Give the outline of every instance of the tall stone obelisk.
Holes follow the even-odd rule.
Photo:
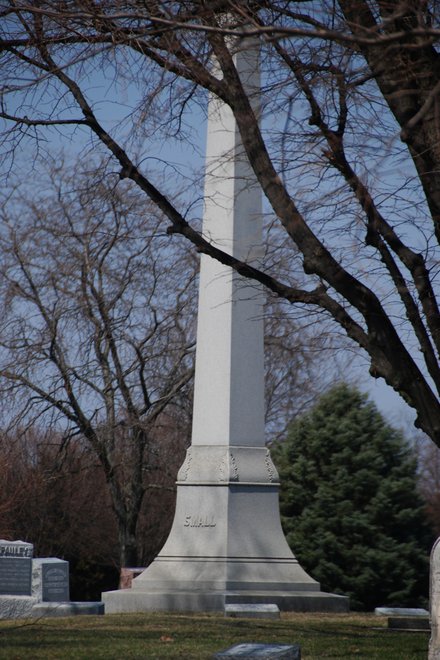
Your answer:
[[[192,443],[178,476],[175,518],[168,540],[156,559],[133,583],[132,589],[102,594],[107,612],[142,611],[149,610],[222,611],[226,603],[277,603],[281,609],[345,611],[348,606],[347,598],[322,593],[318,584],[299,566],[284,537],[280,522],[278,499],[278,475],[264,442],[264,401],[263,294],[259,286],[246,281],[236,273],[204,254],[201,259]],[[262,194],[242,147],[232,111],[217,99],[211,97],[209,104],[203,234],[217,246],[242,260],[252,262],[260,254],[262,235]],[[235,54],[235,62],[243,84],[254,101],[254,110],[258,113],[259,83],[258,50],[250,41]]]

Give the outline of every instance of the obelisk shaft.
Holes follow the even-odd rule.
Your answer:
[[[250,283],[229,268],[203,254],[201,259],[192,445],[264,446],[264,400],[263,295],[259,285]],[[205,183],[203,234],[217,246],[241,260],[253,262],[261,250],[262,213],[262,194],[253,171],[244,153],[231,108],[215,98],[211,98],[209,104]],[[254,47],[235,56],[245,91],[257,99],[259,86],[258,51]]]

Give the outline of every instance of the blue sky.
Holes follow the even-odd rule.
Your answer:
[[[193,111],[188,110],[184,118],[192,139],[188,143],[170,137],[165,140],[160,134],[150,134],[144,144],[140,144],[134,158],[135,162],[141,162],[143,167],[155,178],[155,169],[159,170],[164,162],[169,164],[165,171],[166,187],[170,192],[178,179],[177,171],[194,168],[202,171],[206,126],[205,117],[199,106],[192,105]],[[103,71],[95,70],[88,83],[89,92],[95,99],[96,106],[106,128],[116,132],[124,141],[124,135],[130,142],[129,133],[131,126],[129,113],[134,106],[139,104],[136,88],[128,84],[124,87],[123,83],[118,85],[116,97],[112,86],[113,80],[106,81]],[[413,416],[412,412],[397,394],[382,381],[378,381],[368,376],[368,366],[364,358],[360,370],[362,389],[367,390],[383,414],[392,422],[401,421],[407,426]],[[42,141],[40,145],[47,152],[55,155],[61,147],[69,154],[93,153],[89,132],[83,129],[73,132],[65,128],[60,135],[54,128],[46,132],[46,141]],[[23,142],[22,151],[20,159],[25,174],[31,177],[32,161],[29,157],[30,145]],[[199,201],[196,214],[201,212],[201,206]],[[185,185],[184,179],[180,179],[180,185]]]

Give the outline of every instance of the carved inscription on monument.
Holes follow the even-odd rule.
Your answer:
[[[13,541],[11,542],[3,540],[0,540],[0,557],[32,558],[33,554],[33,546],[32,544],[19,541]]]
[[[184,521],[184,527],[209,528],[215,527],[216,523],[215,519],[213,515],[199,515],[186,515]]]
[[[32,594],[38,601],[59,602],[66,602],[70,600],[69,595],[69,562],[56,558],[38,558],[33,560],[32,587]]]
[[[0,539],[0,595],[8,595],[25,596],[31,594],[31,580],[32,566],[33,544],[21,541],[11,541]]]
[[[43,601],[47,601],[51,602],[58,601],[69,601],[69,583],[68,562],[64,562],[62,565],[61,563],[57,566],[43,565]]]
[[[31,594],[31,581],[32,559],[23,557],[18,558],[8,557],[3,557],[0,562],[0,595],[7,595],[26,596]]]

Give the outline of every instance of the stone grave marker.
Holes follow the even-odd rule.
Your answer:
[[[31,596],[31,590],[32,560],[33,552],[33,545],[22,541],[14,541],[0,540],[0,595],[13,596]]]
[[[33,559],[33,545],[25,542],[0,540],[0,620],[52,616],[68,616],[84,614],[104,614],[104,604],[100,602],[71,602],[69,591],[69,565],[67,561],[56,558],[39,558]]]
[[[121,567],[120,572],[119,589],[130,589],[132,586],[133,579],[139,576],[145,569],[145,567],[141,568],[137,567],[136,568],[130,567]]]
[[[213,660],[239,660],[247,658],[249,660],[253,659],[280,660],[301,660],[301,651],[299,645],[278,644],[274,643],[269,644],[261,643],[240,643],[224,651],[218,653],[213,656]]]
[[[69,562],[56,558],[38,558],[33,560],[32,581],[32,595],[36,597],[39,602],[66,602],[70,600],[69,585]]]
[[[415,617],[425,617],[429,616],[429,612],[425,609],[421,608],[408,608],[386,607],[378,607],[374,609],[376,615],[385,616]]]
[[[417,631],[430,629],[429,612],[422,608],[409,608],[387,607],[379,607],[375,609],[375,614],[381,616],[387,616],[388,629],[401,629]]]
[[[431,632],[431,636],[429,644],[429,651],[428,660],[440,660],[440,537],[435,543],[432,549],[430,561],[430,610]]]
[[[260,618],[279,619],[280,617],[280,610],[276,604],[268,604],[251,603],[247,604],[225,604],[225,616],[230,617]]]

